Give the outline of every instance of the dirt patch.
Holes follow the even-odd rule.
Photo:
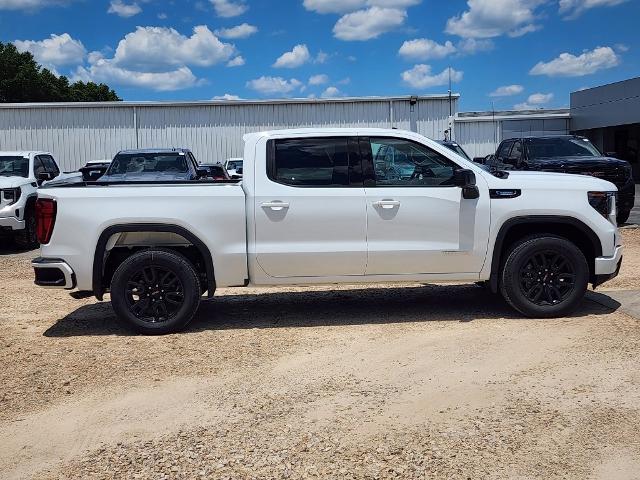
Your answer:
[[[506,478],[559,477],[630,478],[640,469],[640,332],[636,319],[587,300],[572,318],[545,321],[521,319],[499,299],[474,286],[392,285],[386,287],[290,288],[283,290],[224,290],[213,302],[205,304],[186,333],[155,338],[134,336],[117,324],[109,304],[73,300],[65,293],[34,288],[28,255],[0,257],[0,326],[3,332],[0,342],[0,439],[0,478],[324,478]],[[626,230],[626,259],[616,286],[639,288],[640,231]]]

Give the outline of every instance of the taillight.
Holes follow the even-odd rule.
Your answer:
[[[36,213],[37,227],[36,231],[38,240],[40,244],[46,244],[50,241],[53,231],[56,219],[57,207],[55,200],[44,198],[38,198],[36,202]]]

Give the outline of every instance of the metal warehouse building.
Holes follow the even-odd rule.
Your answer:
[[[572,93],[570,109],[484,112],[458,112],[459,95],[440,95],[327,99],[296,99],[253,101],[222,101],[165,103],[157,102],[72,103],[64,104],[0,104],[0,150],[47,150],[52,152],[66,171],[75,170],[87,161],[111,158],[121,149],[153,147],[186,147],[192,149],[199,161],[209,163],[221,162],[230,157],[243,156],[243,134],[263,130],[302,127],[331,127],[352,126],[394,128],[411,130],[434,139],[444,139],[446,130],[453,129],[452,138],[462,145],[471,157],[483,157],[494,152],[501,140],[521,135],[543,135],[576,132],[586,135],[603,151],[613,153],[632,162],[636,178],[640,178],[640,77],[621,82]]]
[[[300,99],[268,101],[223,101],[180,103],[139,103],[129,102],[49,104],[0,104],[0,150],[27,150],[34,149],[51,151],[66,171],[75,170],[87,161],[111,158],[121,149],[153,147],[186,147],[192,150],[200,162],[212,163],[243,155],[243,134],[270,129],[298,127],[330,127],[353,126],[407,129],[415,131],[432,138],[441,139],[449,127],[449,111],[456,113],[459,95],[453,95],[450,104],[448,94],[414,97],[358,98],[322,100]]]

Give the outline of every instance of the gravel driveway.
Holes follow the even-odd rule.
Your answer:
[[[35,289],[29,262],[34,254],[4,255],[0,251],[0,365],[0,478],[185,478],[637,478],[640,465],[640,330],[634,317],[587,300],[571,319],[525,320],[476,286],[390,285],[386,287],[292,288],[273,290],[222,290],[216,300],[205,304],[186,333],[161,337],[134,336],[116,323],[109,303],[73,300],[64,292]],[[624,231],[627,252],[622,275],[605,288],[640,290],[640,230]]]

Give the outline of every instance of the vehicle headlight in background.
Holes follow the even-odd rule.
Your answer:
[[[16,187],[18,188],[4,189],[0,190],[1,195],[5,202],[9,205],[15,204],[19,200],[21,196],[21,187]]]
[[[610,218],[610,216],[615,214],[616,202],[616,192],[588,192],[588,200],[590,205],[596,210],[604,217],[608,219]]]

